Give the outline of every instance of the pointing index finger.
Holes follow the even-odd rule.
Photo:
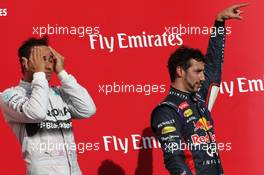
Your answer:
[[[235,9],[239,9],[237,8],[245,7],[249,5],[249,3],[240,3],[242,4],[237,4],[232,7]]]

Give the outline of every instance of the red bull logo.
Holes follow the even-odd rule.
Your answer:
[[[201,129],[205,131],[211,130],[210,129],[214,126],[211,125],[210,121],[207,121],[205,117],[203,117],[199,119],[196,123],[194,122],[193,121],[194,127],[194,132],[195,132],[199,129]]]
[[[205,136],[200,136],[196,134],[195,134],[191,136],[192,142],[192,143],[196,145],[197,144],[211,143],[210,142],[210,138],[211,137],[213,144],[215,141],[215,134],[209,133],[210,135],[211,136],[209,137],[207,133]]]

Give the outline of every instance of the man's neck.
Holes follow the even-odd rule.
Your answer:
[[[25,72],[22,76],[22,79],[23,81],[31,83],[33,79],[33,75],[32,75],[29,73]]]
[[[176,82],[172,82],[171,85],[172,87],[180,91],[188,93],[192,93],[190,92],[186,89],[182,83],[177,82],[177,80],[174,81]]]

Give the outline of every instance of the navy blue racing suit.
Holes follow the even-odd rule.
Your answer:
[[[214,124],[210,112],[219,90],[219,85],[221,81],[221,76],[224,51],[225,36],[225,32],[222,32],[210,37],[209,44],[205,57],[206,61],[205,66],[205,80],[202,86],[197,93],[188,93],[180,91],[171,87],[168,95],[153,111],[151,117],[151,126],[158,139],[161,144],[164,155],[164,162],[171,175],[223,175],[223,170],[219,156],[216,142],[215,141]],[[224,27],[224,22],[215,21],[215,28]]]

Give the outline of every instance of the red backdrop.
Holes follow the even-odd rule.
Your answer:
[[[115,43],[113,53],[106,49],[100,49],[97,41],[94,50],[90,46],[89,36],[79,37],[75,35],[57,35],[49,35],[51,45],[65,56],[65,67],[68,72],[74,75],[83,86],[87,88],[96,103],[97,109],[96,115],[86,120],[74,121],[74,130],[77,143],[91,143],[93,147],[88,147],[83,153],[79,153],[79,162],[84,175],[109,175],[111,171],[116,175],[130,174],[141,175],[155,175],[168,174],[164,168],[161,150],[156,148],[136,149],[136,147],[144,146],[144,140],[139,139],[152,136],[149,126],[150,113],[154,106],[165,97],[169,87],[169,78],[166,67],[167,59],[171,52],[175,50],[176,46],[136,48],[122,49]],[[143,30],[148,34],[160,34],[164,32],[165,28],[182,25],[201,26],[211,27],[217,13],[224,8],[238,1],[233,0],[224,2],[219,0],[213,2],[209,0],[199,1],[190,0],[180,1],[171,0],[165,1],[136,0],[130,1],[87,1],[83,0],[67,1],[35,1],[1,0],[0,9],[5,9],[0,16],[1,67],[0,72],[1,81],[0,86],[0,91],[17,84],[21,77],[20,67],[18,61],[17,50],[22,41],[31,36],[37,37],[36,32],[33,36],[33,28],[50,25],[78,27],[82,26],[91,27],[94,34],[99,31],[101,35],[111,37],[123,32],[129,35],[142,35]],[[226,175],[264,174],[262,159],[264,142],[261,135],[264,121],[261,114],[261,110],[264,104],[263,99],[263,79],[264,67],[263,60],[264,56],[261,43],[264,39],[262,18],[264,18],[263,8],[264,4],[261,0],[250,1],[250,6],[245,8],[245,20],[241,21],[232,20],[227,22],[225,26],[230,26],[232,33],[227,36],[225,52],[225,58],[223,80],[228,87],[233,83],[233,95],[228,94],[225,87],[218,97],[212,113],[215,121],[216,133],[218,142],[231,143],[232,150],[228,151],[221,151],[221,156]],[[20,146],[14,135],[0,114],[0,136],[1,174],[25,174],[25,165],[22,159]],[[103,86],[115,84],[145,85],[157,85],[166,88],[165,92],[160,88],[158,92],[144,93],[111,93],[107,95],[99,89]],[[205,53],[210,35],[184,35],[183,40],[185,45],[199,48]],[[113,136],[128,142],[128,152],[121,151],[120,143],[115,151]],[[52,84],[58,84],[57,77],[53,76]]]

